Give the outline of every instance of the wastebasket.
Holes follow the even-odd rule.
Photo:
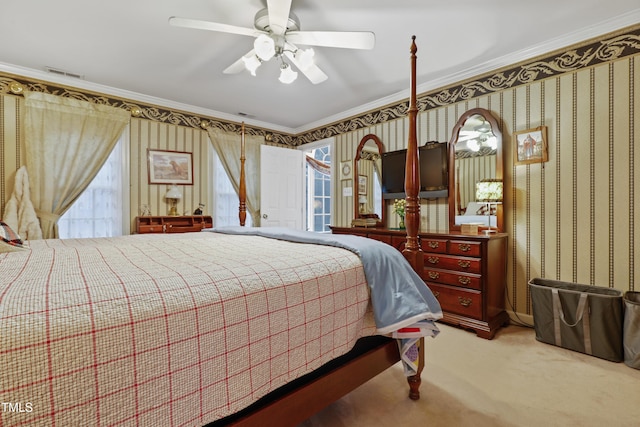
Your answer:
[[[636,369],[640,369],[640,292],[628,291],[624,295],[624,302],[625,308],[623,330],[624,364]]]

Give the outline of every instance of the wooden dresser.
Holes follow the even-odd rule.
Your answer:
[[[424,253],[424,267],[421,276],[440,302],[444,315],[442,321],[475,331],[479,337],[491,339],[501,326],[508,324],[509,318],[505,310],[507,233],[469,235],[453,232],[448,234],[434,233],[419,233],[420,245]],[[406,240],[406,231],[375,228],[363,228],[331,227],[333,234],[353,234],[371,238],[387,243],[402,251]]]
[[[212,228],[212,216],[207,216],[196,215],[192,216],[140,216],[136,217],[136,234],[155,233],[179,233],[200,231],[205,228]]]

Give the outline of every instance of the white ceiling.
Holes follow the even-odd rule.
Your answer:
[[[184,107],[195,113],[296,133],[408,97],[410,37],[416,34],[418,49],[418,90],[423,92],[627,26],[640,22],[640,2],[636,0],[548,0],[526,1],[502,0],[461,0],[444,2],[439,0],[293,0],[292,11],[299,17],[302,30],[347,31],[373,31],[376,37],[375,49],[361,51],[316,46],[316,63],[330,78],[315,86],[301,75],[293,84],[285,85],[278,81],[279,66],[274,59],[262,65],[254,78],[247,71],[234,75],[222,74],[225,68],[252,49],[253,37],[168,26],[168,18],[173,15],[252,28],[255,13],[266,6],[266,0],[54,0],[2,0],[0,18],[0,70],[176,108]],[[81,80],[44,73],[48,66],[84,76]]]

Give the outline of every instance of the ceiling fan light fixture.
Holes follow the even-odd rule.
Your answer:
[[[250,72],[252,76],[256,76],[256,72],[257,68],[261,65],[261,60],[255,55],[250,55],[252,56],[244,57],[242,59],[243,61],[246,69]]]
[[[475,139],[471,139],[467,141],[467,146],[471,151],[476,152],[480,150],[480,146],[479,142]]]
[[[287,63],[283,63],[281,69],[281,73],[279,79],[280,82],[285,84],[289,84],[296,80],[298,75],[298,73],[292,70],[292,69]]]
[[[314,63],[314,57],[315,53],[312,47],[308,49],[299,49],[295,52],[294,56],[301,70],[308,70]]]
[[[256,38],[254,42],[254,49],[258,57],[263,61],[267,61],[271,59],[276,53],[274,40],[266,34],[262,34]]]

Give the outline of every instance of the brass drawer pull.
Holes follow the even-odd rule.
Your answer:
[[[466,260],[460,260],[459,259],[458,264],[461,268],[466,268],[470,267],[471,263],[470,261]]]
[[[458,282],[463,285],[468,285],[471,281],[472,280],[468,277],[464,276],[459,276]]]
[[[469,244],[459,244],[458,246],[459,250],[464,251],[462,252],[467,252],[471,250],[471,245]]]
[[[439,242],[435,241],[430,241],[429,240],[428,245],[431,249],[435,249],[439,247]]]
[[[429,278],[434,280],[439,278],[439,273],[437,272],[429,271],[428,274]]]
[[[461,305],[464,307],[468,307],[471,305],[472,301],[470,298],[457,297],[460,304]]]
[[[440,258],[439,257],[429,256],[428,258],[427,256],[427,261],[432,264],[436,264],[439,263]]]

